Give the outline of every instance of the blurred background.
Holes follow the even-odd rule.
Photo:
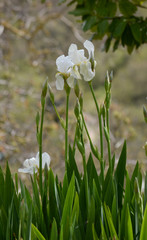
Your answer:
[[[68,14],[69,8],[67,9],[66,5],[58,5],[58,1],[54,0],[41,4],[40,0],[1,0],[0,3],[0,164],[3,168],[8,160],[13,174],[20,167],[25,159],[35,156],[38,151],[38,147],[36,139],[36,131],[35,118],[36,114],[40,109],[40,96],[43,83],[47,76],[54,93],[57,108],[63,118],[65,117],[65,95],[64,91],[57,91],[55,87],[55,81],[56,67],[55,62],[57,57],[62,54],[66,54],[71,43],[76,43],[79,48],[84,48],[82,44],[85,40],[90,38],[90,33],[82,33],[80,19],[74,17]],[[103,47],[103,41],[94,41],[95,49],[95,56],[97,61],[96,76],[93,83],[97,98],[100,104],[103,103],[105,94],[104,89],[104,82],[107,70],[113,70],[114,76],[112,87],[111,120],[111,128],[112,152],[116,151],[116,159],[119,155],[125,138],[127,140],[128,150],[128,169],[138,161],[141,163],[142,170],[144,170],[146,162],[143,146],[147,138],[147,131],[143,116],[142,106],[146,105],[147,89],[146,79],[147,71],[147,47],[145,44],[129,56],[125,48],[120,47],[115,53],[110,50],[108,54],[102,51]],[[54,172],[58,174],[62,180],[64,169],[64,133],[59,123],[49,98],[47,98],[44,127],[43,144],[43,150],[49,153],[52,159],[51,166]],[[98,140],[97,121],[95,107],[87,85],[81,82],[80,85],[83,93],[85,118],[93,141],[97,144]],[[69,137],[71,145],[73,140],[73,130],[75,126],[75,119],[73,111],[76,101],[76,97],[72,91],[71,97],[69,119]],[[87,145],[87,155],[89,151],[88,141],[85,136],[85,141]],[[81,164],[80,157],[78,156],[79,168]],[[107,152],[105,152],[105,159],[107,159]]]

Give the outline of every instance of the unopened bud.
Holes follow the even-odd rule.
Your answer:
[[[41,97],[45,98],[47,93],[47,78],[43,85]]]
[[[78,120],[80,113],[80,105],[78,97],[76,103],[74,110],[75,115]]]
[[[82,111],[83,107],[83,94],[81,93],[80,92],[79,101],[81,109]]]
[[[145,121],[147,124],[147,111],[144,105],[143,108],[143,112]]]
[[[103,104],[100,108],[100,114],[102,115],[104,124],[105,125],[106,114],[105,105]]]
[[[77,97],[78,99],[79,97],[80,91],[78,83],[76,83],[76,85],[74,87],[75,94]]]
[[[112,83],[113,77],[113,71],[111,71],[109,77],[110,75],[110,83]]]
[[[81,154],[83,154],[84,150],[84,148],[82,143],[78,138],[76,142],[77,144],[77,146]]]
[[[51,102],[54,104],[54,94],[53,94],[51,86],[48,84],[48,88]]]
[[[90,142],[90,144],[91,150],[95,157],[100,160],[100,156],[98,152],[98,148],[91,143],[93,142]]]

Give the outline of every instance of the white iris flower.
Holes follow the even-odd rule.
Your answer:
[[[81,75],[82,75],[85,81],[89,81],[93,79],[95,75],[95,70],[96,62],[94,59],[94,47],[93,43],[87,40],[84,42],[84,46],[87,50],[89,55],[88,59],[84,54],[84,49],[80,49],[79,51],[76,44],[71,44],[68,51],[68,56],[63,55],[57,58],[56,63],[58,72],[56,75],[56,87],[59,91],[64,89],[64,81],[66,81],[69,86],[69,87],[73,88],[75,86],[77,79],[81,79]]]
[[[37,173],[39,168],[39,151],[36,156],[37,157],[29,158],[31,159],[26,159],[23,164],[24,168],[20,168],[19,167],[18,172],[25,173],[33,174],[34,172]],[[47,166],[49,170],[50,161],[51,161],[50,157],[48,153],[44,152],[42,155],[42,169],[46,168],[45,167],[45,163]]]

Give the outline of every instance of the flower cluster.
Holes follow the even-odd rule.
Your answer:
[[[95,75],[95,70],[96,62],[94,59],[94,46],[92,42],[87,40],[86,40],[83,45],[87,50],[89,55],[88,59],[84,54],[84,49],[80,49],[79,51],[76,44],[71,44],[68,51],[68,56],[62,55],[57,58],[56,63],[58,72],[56,75],[56,86],[57,90],[63,90],[64,88],[64,82],[66,81],[69,87],[73,88],[75,86],[77,79],[82,79],[82,77],[83,77],[85,81],[89,81],[93,79]]]
[[[39,168],[39,151],[36,156],[37,157],[29,158],[31,159],[26,159],[23,164],[25,168],[21,169],[23,168],[19,168],[18,171],[19,172],[33,174],[34,172],[37,173]],[[46,168],[45,167],[46,164],[49,169],[50,162],[51,160],[49,155],[45,152],[42,155],[42,169]]]

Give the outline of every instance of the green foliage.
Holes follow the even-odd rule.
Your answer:
[[[147,213],[146,203],[147,201],[147,173],[145,179],[145,187],[142,193],[142,175],[137,162],[131,178],[126,170],[127,154],[126,142],[125,141],[118,161],[115,167],[115,155],[111,156],[111,148],[109,122],[109,112],[111,96],[111,88],[112,74],[107,73],[105,84],[105,91],[106,95],[103,106],[100,110],[97,102],[91,82],[88,83],[95,103],[99,121],[100,143],[100,152],[94,146],[90,137],[82,111],[83,104],[80,98],[81,94],[76,94],[79,98],[75,109],[76,121],[75,141],[73,147],[66,145],[67,149],[66,162],[66,170],[64,176],[63,182],[59,182],[57,177],[54,176],[52,169],[48,169],[46,165],[44,169],[39,165],[38,173],[34,173],[30,178],[32,185],[32,191],[30,192],[20,179],[19,183],[16,173],[14,181],[7,163],[5,175],[0,167],[0,240],[6,240],[20,239],[27,240],[76,240],[121,239],[126,239],[131,240],[134,238],[144,240],[146,235]],[[46,93],[47,95],[47,83],[45,83],[41,97],[42,106],[41,119],[38,113],[36,117],[37,132],[39,137],[39,152],[42,157],[42,135]],[[106,174],[104,174],[105,168],[105,163],[103,157],[103,135],[105,136],[108,150],[108,169]],[[83,135],[84,127],[91,146],[91,150],[87,162],[85,151],[85,145]],[[80,173],[76,162],[76,149],[78,149],[82,157],[83,163],[83,173]],[[66,121],[65,136],[68,137],[68,108],[66,114]],[[100,172],[96,169],[100,164]],[[97,162],[94,161],[93,156],[96,157]],[[101,121],[103,119],[103,126]],[[42,161],[40,156],[40,162]]]
[[[43,197],[40,199],[40,190],[35,174],[32,180],[32,188],[33,192],[32,197],[27,189],[20,180],[21,191],[19,193],[14,183],[8,165],[7,166],[5,176],[0,168],[0,184],[1,188],[0,195],[0,239],[14,239],[13,237],[25,239],[39,240],[48,239],[52,240],[61,239],[88,239],[127,239],[132,240],[135,234],[143,240],[146,235],[146,229],[147,211],[146,209],[143,218],[142,205],[143,201],[146,201],[146,187],[143,196],[140,192],[141,186],[140,181],[140,170],[136,164],[131,180],[126,171],[126,144],[125,142],[116,169],[112,176],[109,168],[105,178],[104,185],[101,184],[101,177],[96,170],[92,155],[90,154],[87,164],[87,178],[83,178],[80,174],[75,161],[74,153],[70,146],[69,160],[68,164],[69,172],[68,177],[65,172],[63,184],[59,183],[53,174],[51,169],[44,172]],[[85,195],[86,191],[85,185],[88,185],[89,208],[87,212]],[[125,188],[124,181],[126,182]]]
[[[88,0],[84,1],[75,0],[71,1],[69,5],[74,4],[75,9],[69,12],[75,16],[81,16],[83,24],[82,26],[84,31],[90,30],[93,34],[92,39],[96,39],[101,40],[104,36],[106,39],[104,48],[106,52],[109,51],[110,45],[113,44],[113,52],[117,49],[120,43],[123,47],[127,47],[128,53],[132,52],[134,48],[137,48],[143,44],[147,42],[146,25],[147,27],[147,18],[143,17],[140,9],[142,8],[146,9],[146,5],[144,5],[146,1],[134,0],[121,0],[117,1],[111,0],[97,0],[99,1],[94,0],[92,1]],[[141,16],[138,15],[141,13]],[[66,2],[66,0],[63,1]]]

